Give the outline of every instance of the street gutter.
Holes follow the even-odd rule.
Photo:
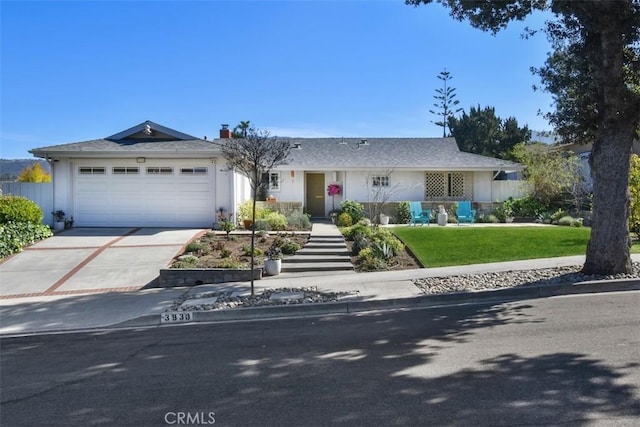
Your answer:
[[[526,286],[466,292],[424,295],[411,297],[381,300],[351,301],[321,303],[291,304],[263,307],[192,311],[193,319],[181,324],[189,324],[207,322],[222,322],[282,318],[291,318],[330,315],[344,315],[377,311],[405,309],[414,309],[475,303],[504,302],[569,295],[640,290],[640,279],[632,279],[592,281],[588,282]],[[141,316],[133,319],[111,325],[105,328],[124,328],[133,327],[175,325],[180,323],[161,324],[160,314]]]

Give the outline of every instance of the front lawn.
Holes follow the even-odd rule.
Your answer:
[[[455,226],[441,227],[401,227],[393,228],[393,232],[402,240],[425,267],[434,267],[508,261],[576,255],[585,255],[591,228],[557,227],[460,227]],[[632,248],[632,253],[640,252],[640,245],[636,243]]]

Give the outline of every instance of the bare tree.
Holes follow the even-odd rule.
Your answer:
[[[393,197],[397,196],[398,192],[408,188],[399,184],[391,182],[391,178],[394,171],[393,167],[387,169],[379,171],[372,171],[366,174],[366,184],[368,199],[368,215],[374,225],[380,224],[380,214],[384,213],[384,209],[390,202]],[[415,188],[413,186],[409,188]]]
[[[257,194],[264,174],[268,174],[273,168],[287,163],[291,149],[290,142],[270,136],[270,131],[261,131],[251,127],[246,130],[244,137],[238,138],[226,139],[219,143],[222,153],[228,164],[229,169],[240,173],[248,178],[252,192],[253,204],[251,221],[255,225],[255,215]],[[251,294],[254,295],[254,281],[253,272],[255,265],[255,226],[251,229],[251,259],[250,264],[251,274]]]

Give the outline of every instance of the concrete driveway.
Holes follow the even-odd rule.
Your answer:
[[[151,283],[158,277],[159,269],[165,268],[174,256],[180,252],[185,244],[205,230],[197,229],[136,228],[72,228],[38,243],[11,257],[0,265],[0,299],[39,296],[48,296],[137,290]]]

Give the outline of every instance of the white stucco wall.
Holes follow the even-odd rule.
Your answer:
[[[424,200],[424,172],[416,171],[395,171],[390,174],[389,187],[381,190],[389,194],[388,201]],[[385,175],[385,171],[353,171],[346,173],[345,188],[345,195],[346,199],[364,202],[373,201],[374,195],[374,188],[371,184],[367,185],[367,181],[373,176],[380,175]]]
[[[269,193],[276,197],[277,200],[283,202],[299,202],[304,200],[304,171],[288,170],[279,170],[280,176],[280,189],[276,191],[269,191]]]
[[[73,190],[73,163],[67,159],[62,159],[52,162],[53,201],[53,210],[61,210],[65,212],[68,217],[74,215],[73,202],[72,198]]]
[[[492,172],[488,171],[484,172],[485,171],[480,172],[476,171],[477,172],[473,172],[473,184],[474,202],[492,202],[492,182],[493,176]]]

